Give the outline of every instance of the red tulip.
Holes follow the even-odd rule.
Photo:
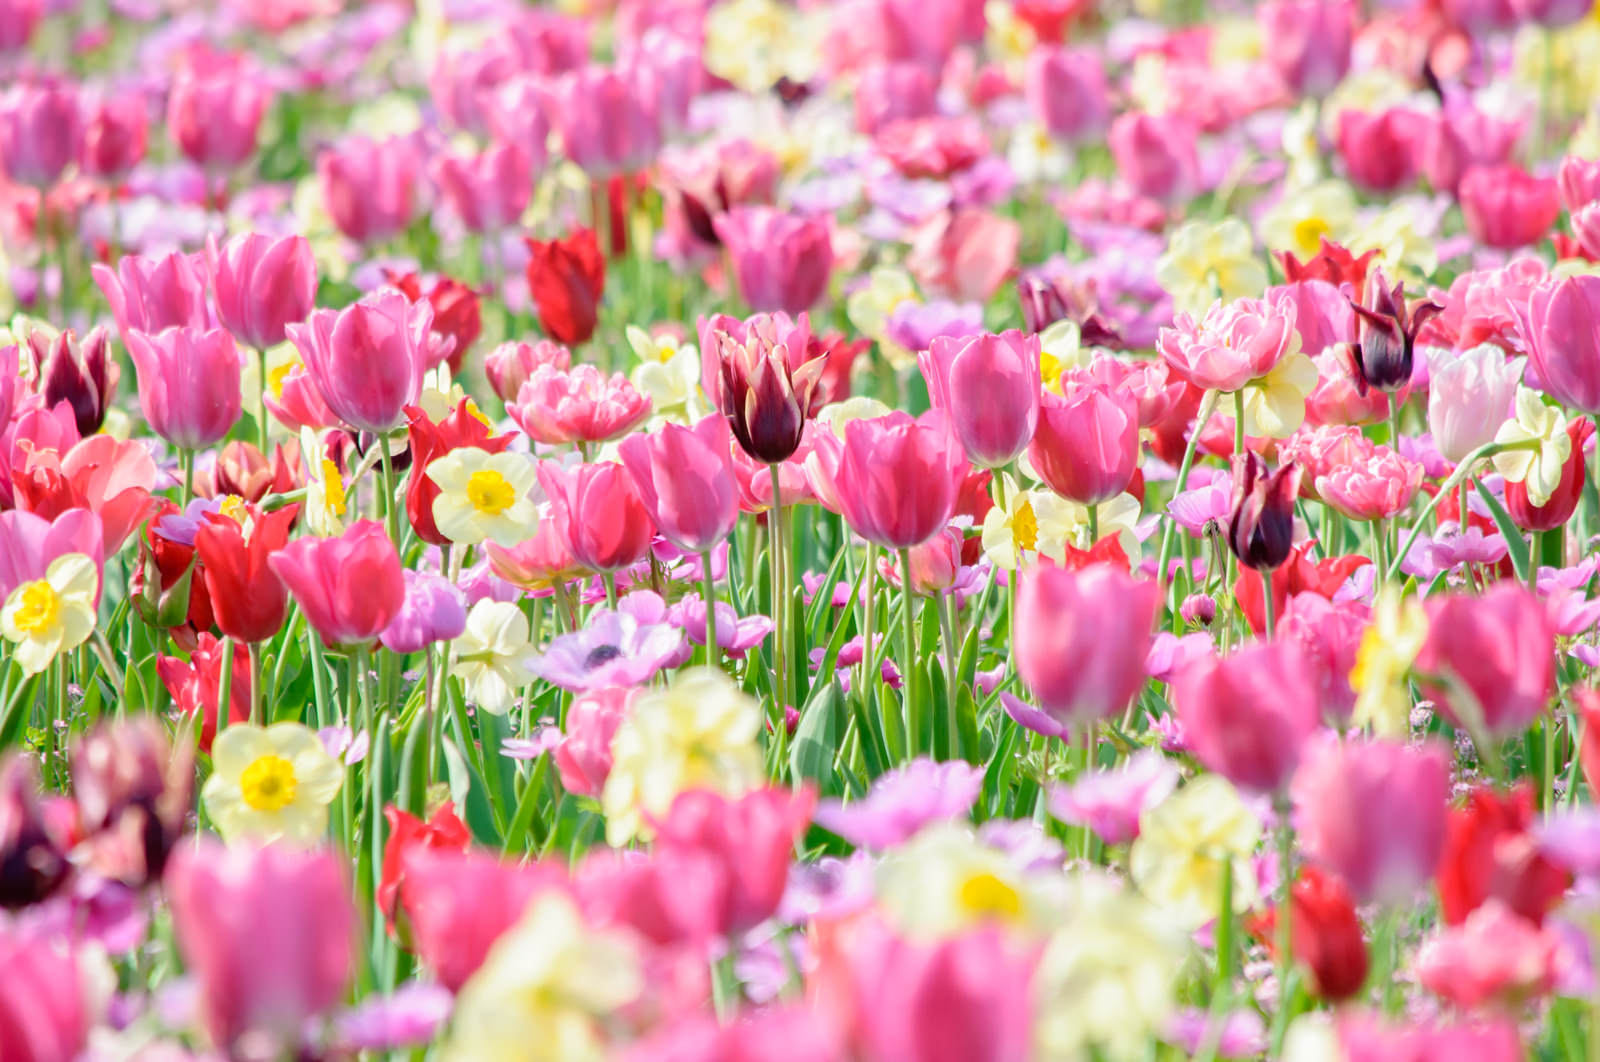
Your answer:
[[[175,657],[157,656],[157,672],[182,714],[200,719],[199,749],[209,753],[218,725],[218,704],[220,693],[223,650],[221,642],[208,633],[201,632],[187,662]],[[231,725],[249,720],[251,699],[251,672],[248,654],[235,651],[231,671],[228,718]]]
[[[1291,955],[1310,972],[1314,994],[1329,1002],[1340,1002],[1355,995],[1365,982],[1369,966],[1369,957],[1355,904],[1347,886],[1338,876],[1311,864],[1302,869],[1291,889]],[[1253,922],[1252,931],[1275,953],[1277,919],[1282,912],[1275,908]]]
[[[405,883],[404,866],[408,852],[418,849],[438,849],[465,852],[469,849],[472,838],[470,831],[456,814],[452,802],[446,801],[425,821],[393,805],[386,807],[384,813],[390,832],[384,850],[381,880],[376,892],[376,899],[387,920],[390,932],[404,940],[409,938],[409,929],[399,916],[403,906],[402,893]]]
[[[1572,879],[1568,873],[1543,854],[1533,828],[1533,793],[1525,783],[1503,795],[1486,785],[1470,790],[1465,806],[1451,811],[1438,871],[1438,886],[1442,916],[1447,924],[1458,925],[1488,900],[1497,899],[1523,918],[1540,925],[1548,911],[1560,901]]]
[[[557,341],[568,344],[583,344],[593,335],[598,319],[598,308],[605,284],[605,262],[593,229],[579,228],[568,236],[549,241],[526,240],[530,255],[526,276],[544,331]]]
[[[404,411],[408,421],[408,444],[411,457],[411,467],[406,496],[406,511],[412,527],[421,539],[433,545],[446,546],[450,541],[437,530],[433,515],[433,505],[441,490],[425,472],[433,461],[458,448],[467,447],[479,449],[491,454],[504,452],[514,438],[511,434],[495,435],[470,398],[465,398],[443,419],[435,424],[419,406],[407,406]]]
[[[1534,531],[1548,531],[1563,526],[1574,513],[1581,498],[1585,484],[1586,445],[1595,432],[1594,423],[1586,417],[1576,417],[1568,422],[1567,430],[1571,444],[1571,451],[1558,484],[1547,503],[1541,506],[1534,505],[1529,498],[1526,481],[1505,482],[1505,509],[1519,528]]]
[[[288,593],[281,579],[268,567],[268,559],[285,546],[300,507],[294,504],[265,514],[249,505],[246,517],[250,530],[225,513],[208,514],[195,535],[195,548],[204,569],[204,581],[218,628],[227,636],[246,643],[262,642],[280,631],[287,613]]]
[[[567,470],[548,460],[540,465],[537,475],[551,503],[553,521],[560,530],[577,562],[596,572],[609,572],[630,566],[647,556],[656,530],[631,478],[622,465],[608,462],[580,465]]]

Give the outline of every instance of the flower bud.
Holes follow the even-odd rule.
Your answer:
[[[1227,537],[1230,548],[1243,565],[1258,570],[1273,570],[1285,562],[1293,545],[1294,523],[1294,503],[1298,494],[1301,469],[1292,463],[1283,465],[1275,472],[1267,475],[1265,463],[1258,455],[1248,451],[1233,458],[1233,493]]]
[[[1209,626],[1215,620],[1217,608],[1215,600],[1208,594],[1199,593],[1189,595],[1180,605],[1180,615],[1187,624],[1199,626]]]

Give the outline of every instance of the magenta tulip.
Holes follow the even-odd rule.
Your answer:
[[[19,80],[0,96],[0,169],[13,181],[38,188],[47,188],[55,184],[79,155],[82,139],[82,122],[76,87],[70,82],[50,79],[33,82]]]
[[[166,109],[169,134],[186,159],[213,171],[239,167],[255,152],[260,124],[273,93],[264,78],[237,59],[223,59],[208,68],[182,71],[174,78]]]
[[[1288,640],[1248,645],[1222,657],[1207,656],[1182,668],[1172,681],[1172,698],[1190,750],[1202,764],[1242,788],[1268,794],[1283,791],[1298,764],[1305,741],[1319,726],[1318,694],[1298,644]]]
[[[1043,565],[1020,576],[1013,621],[1015,661],[1018,673],[1046,713],[1066,727],[1083,726],[1123,710],[1145,680],[1145,662],[1152,640],[1151,631],[1161,593],[1154,582],[1136,579],[1110,564],[1095,564],[1078,571]]]
[[[754,310],[800,314],[811,307],[825,294],[834,259],[827,221],[816,218],[804,218],[764,206],[740,206],[714,219],[713,228],[730,255],[740,294]]]
[[[419,205],[417,190],[423,161],[415,141],[399,136],[380,141],[352,136],[317,157],[317,172],[325,208],[342,234],[358,243],[374,243],[391,238],[409,225]]]
[[[1027,454],[1037,474],[1059,495],[1085,505],[1099,504],[1115,497],[1127,487],[1135,470],[1139,447],[1136,401],[1128,393],[1082,383],[1069,386],[1066,398],[1046,392],[1041,403],[1038,427]]]
[[[351,646],[368,644],[388,627],[405,603],[405,583],[398,553],[382,525],[368,519],[354,523],[339,537],[295,539],[268,559],[268,564],[290,591],[311,626],[328,646]]]
[[[110,96],[87,106],[85,111],[83,141],[79,161],[83,171],[91,176],[112,179],[121,177],[144,159],[147,151],[148,123],[145,100],[138,96]]]
[[[1508,304],[1517,319],[1529,361],[1529,377],[1542,391],[1566,405],[1588,413],[1600,413],[1600,276],[1580,275],[1546,282],[1534,290],[1524,309],[1515,299]]]
[[[1468,231],[1486,246],[1509,250],[1535,243],[1545,237],[1560,215],[1561,203],[1556,181],[1546,177],[1536,177],[1513,164],[1493,166],[1474,166],[1463,175],[1459,188],[1459,198]]]
[[[1453,722],[1479,736],[1507,737],[1521,732],[1543,713],[1555,689],[1555,633],[1542,602],[1516,581],[1500,581],[1482,595],[1448,594],[1428,598],[1429,635],[1416,661],[1417,672],[1441,680],[1423,683],[1427,693]]]
[[[650,435],[631,435],[618,446],[622,462],[632,478],[643,503],[663,537],[679,549],[699,554],[725,539],[736,524],[740,513],[731,460],[732,437],[725,417],[712,413],[691,428],[669,423]]]
[[[241,414],[241,367],[238,348],[228,332],[220,328],[207,331],[189,327],[173,327],[154,334],[131,330],[126,337],[128,352],[136,370],[141,409],[151,428],[171,445],[185,450],[200,449],[222,441]]]
[[[1108,141],[1119,174],[1140,194],[1164,201],[1179,200],[1194,193],[1198,181],[1199,165],[1196,149],[1196,130],[1184,118],[1174,115],[1156,115],[1129,110],[1120,115],[1111,125]]]
[[[1070,142],[1082,140],[1103,130],[1110,115],[1109,87],[1104,69],[1098,54],[1086,49],[1072,50],[1041,44],[1029,53],[1024,81],[1025,94],[1033,114],[1052,135]]]
[[[218,251],[214,243],[207,248],[218,318],[240,343],[260,351],[285,341],[287,325],[303,322],[314,307],[318,278],[310,244],[302,235],[275,237],[255,233],[232,236]]]
[[[973,463],[990,469],[1006,465],[1023,452],[1033,437],[1038,422],[1041,390],[1040,346],[1038,337],[1012,330],[1000,335],[984,334],[960,338],[936,337],[927,351],[918,357],[934,408],[946,410],[955,433]]]
[[[417,402],[426,370],[433,313],[426,299],[412,303],[399,291],[384,288],[340,311],[322,309],[312,312],[306,323],[286,325],[286,335],[295,345],[314,384],[330,410],[352,428],[384,434],[402,424],[404,407]]]
[[[968,464],[942,410],[933,410],[916,419],[899,410],[879,418],[857,420],[847,423],[834,477],[842,513],[852,529],[868,541],[890,550],[906,549],[923,543],[941,531],[950,521]]]
[[[156,259],[128,254],[119,260],[115,271],[98,262],[91,267],[93,278],[109,303],[119,331],[125,343],[130,330],[154,333],[173,327],[190,327],[204,330],[213,326],[206,298],[206,272],[200,256],[175,252]]]
[[[639,562],[648,555],[655,530],[649,513],[625,467],[607,461],[578,465],[568,470],[549,460],[540,464],[537,476],[550,501],[553,519],[577,563],[595,572],[612,572]]]
[[[31,927],[25,919],[8,919],[0,927],[0,1044],[7,1062],[72,1062],[85,1056],[95,1009],[90,993],[95,982],[88,976],[95,966],[79,962],[76,950],[52,930],[49,919]]]
[[[1255,14],[1262,39],[1264,58],[1287,87],[1300,96],[1321,97],[1327,95],[1343,78],[1350,65],[1355,19],[1354,5],[1348,0],[1274,0],[1260,6]]]
[[[444,201],[455,213],[467,229],[476,233],[494,233],[516,222],[528,204],[532,190],[532,171],[527,153],[518,145],[494,145],[479,154],[470,156],[442,155],[436,159],[432,171],[434,180]]]

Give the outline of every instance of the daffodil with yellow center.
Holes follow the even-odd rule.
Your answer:
[[[1246,434],[1252,437],[1288,438],[1304,423],[1307,399],[1319,383],[1319,374],[1313,360],[1297,350],[1285,357],[1265,376],[1251,382],[1242,392]]]
[[[280,722],[264,728],[248,724],[235,724],[219,731],[212,745],[213,771],[201,791],[205,810],[223,838],[231,842],[245,837],[266,844],[281,839],[297,844],[314,844],[326,831],[329,807],[343,782],[344,769],[326,750],[316,733],[298,722]]]
[[[1537,392],[1519,385],[1516,395],[1514,418],[1504,423],[1496,433],[1495,443],[1517,448],[1494,454],[1493,461],[1496,469],[1507,481],[1524,483],[1531,503],[1537,507],[1547,504],[1561,480],[1564,468],[1571,455],[1571,438],[1567,430],[1567,421],[1558,407],[1544,403]]]
[[[1096,349],[1082,345],[1080,325],[1069,319],[1062,319],[1049,325],[1039,334],[1041,354],[1041,378],[1044,388],[1060,394],[1062,373],[1088,368],[1094,361]]]
[[[1337,180],[1325,180],[1303,188],[1289,187],[1279,201],[1262,217],[1260,229],[1263,240],[1270,251],[1289,251],[1302,260],[1319,253],[1322,237],[1338,242],[1347,235],[1354,221],[1357,208],[1356,196],[1348,184]]]
[[[314,432],[304,427],[299,434],[304,465],[310,472],[306,486],[306,502],[301,511],[310,531],[319,536],[336,536],[344,531],[344,518],[348,510],[348,498],[342,473]]]
[[[825,405],[818,413],[816,419],[818,423],[832,430],[839,438],[843,440],[846,426],[853,421],[872,419],[888,415],[892,408],[877,398],[859,395]]]
[[[877,870],[877,897],[886,914],[902,932],[928,938],[941,938],[983,925],[1039,930],[1049,928],[1060,917],[1062,882],[1059,876],[1028,871],[1015,857],[980,840],[968,826],[951,823],[928,826],[904,844],[885,855]]]
[[[94,561],[83,553],[65,554],[51,562],[42,578],[24,582],[11,591],[0,610],[0,636],[14,644],[13,655],[25,675],[34,675],[44,670],[60,653],[74,649],[90,637],[95,625],[95,599],[99,588],[100,572]]]
[[[510,452],[494,454],[472,447],[460,447],[429,463],[426,474],[441,491],[433,502],[432,515],[440,533],[455,543],[476,544],[488,540],[509,548],[533,536],[538,522],[537,510],[530,494],[536,483],[535,465],[526,455]]]
[[[996,504],[986,513],[981,530],[981,541],[985,557],[998,566],[1012,571],[1041,554],[1060,564],[1064,561],[1066,544],[1075,540],[1077,529],[1073,504],[1048,490],[1024,490],[1007,474],[1001,473],[1005,502]]]
[[[1190,221],[1175,231],[1156,266],[1156,278],[1172,296],[1176,310],[1200,314],[1219,298],[1226,301],[1248,296],[1258,296],[1265,289],[1268,277],[1264,263],[1254,247],[1248,227],[1236,217],[1218,222]]]
[[[1219,916],[1223,886],[1231,871],[1231,904],[1235,913],[1250,909],[1258,895],[1255,873],[1250,858],[1262,836],[1262,824],[1228,781],[1219,775],[1206,774],[1195,779],[1141,814],[1140,833],[1130,849],[1130,875],[1142,893],[1192,930]]]
[[[1407,676],[1427,637],[1428,625],[1426,614],[1414,598],[1403,597],[1398,588],[1389,585],[1380,593],[1374,605],[1371,621],[1360,642],[1349,680],[1357,695],[1352,717],[1355,726],[1368,728],[1379,737],[1401,738],[1409,734],[1412,703]]]
[[[616,847],[651,833],[646,820],[666,815],[678,793],[701,786],[731,796],[742,795],[762,782],[762,759],[757,741],[763,718],[760,705],[719,670],[700,668],[682,672],[669,688],[642,694],[612,740],[613,764],[601,794],[608,842]]]
[[[517,690],[531,682],[535,676],[529,665],[532,652],[528,619],[515,603],[482,599],[471,607],[463,633],[451,643],[456,657],[455,673],[464,685],[467,698],[485,711],[498,715],[505,715],[513,704]]]
[[[709,413],[709,404],[701,389],[701,365],[696,344],[678,342],[668,335],[653,337],[638,327],[630,325],[626,330],[627,340],[640,362],[628,375],[633,386],[652,400],[651,428],[658,427],[663,423],[693,423]]]

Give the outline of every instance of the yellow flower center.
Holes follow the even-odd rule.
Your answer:
[[[1294,226],[1293,234],[1298,250],[1304,253],[1315,254],[1320,248],[1320,238],[1331,231],[1330,227],[1321,217],[1309,217],[1301,220]]]
[[[1021,898],[1015,889],[991,873],[980,873],[969,878],[962,883],[959,893],[959,903],[965,911],[977,917],[1005,920],[1016,919],[1021,913]]]
[[[1041,377],[1044,390],[1060,392],[1060,379],[1065,367],[1062,361],[1048,352],[1041,351]]]
[[[329,514],[340,517],[345,515],[347,508],[347,498],[345,488],[337,465],[330,458],[323,458],[321,467],[324,482],[325,508]]]
[[[285,382],[292,371],[300,366],[298,359],[290,359],[268,370],[266,383],[274,399],[281,399]]]
[[[243,798],[250,807],[258,811],[272,812],[278,811],[292,803],[296,794],[296,779],[292,762],[275,755],[269,754],[257,758],[243,772],[240,783]]]
[[[62,607],[62,597],[46,579],[39,579],[24,585],[20,591],[20,607],[15,616],[15,626],[26,634],[37,634],[47,630],[56,624]]]
[[[491,422],[478,406],[470,397],[465,400],[467,413],[487,428],[492,430],[493,426]]]
[[[516,499],[516,491],[501,473],[493,469],[486,468],[475,472],[469,478],[466,489],[467,498],[478,513],[491,516],[497,515],[513,505]]]
[[[1021,500],[1012,520],[1012,532],[1014,544],[1018,550],[1033,551],[1037,550],[1038,530],[1037,517],[1029,499],[1025,495]]]
[[[242,527],[244,526],[249,517],[247,505],[243,498],[234,494],[224,495],[219,505],[218,511]]]
[[[1390,669],[1385,648],[1385,638],[1375,625],[1365,630],[1357,651],[1354,664],[1349,675],[1351,687],[1360,691],[1369,681],[1376,680]]]

